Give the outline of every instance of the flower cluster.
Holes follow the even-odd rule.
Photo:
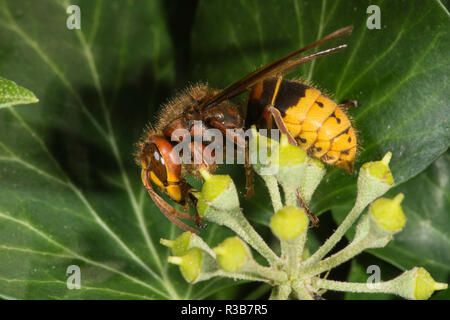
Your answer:
[[[435,282],[429,273],[423,268],[414,268],[389,281],[381,282],[375,286],[367,283],[354,283],[329,280],[321,275],[349,260],[366,249],[385,247],[396,233],[400,232],[406,223],[406,218],[401,206],[404,195],[399,193],[394,199],[379,198],[395,184],[389,165],[391,155],[390,151],[379,161],[365,163],[360,169],[357,182],[357,196],[354,206],[333,234],[310,256],[305,247],[309,224],[309,220],[306,208],[315,190],[325,174],[325,168],[319,161],[309,158],[301,148],[289,144],[286,137],[282,136],[279,143],[257,134],[255,129],[251,142],[258,147],[271,146],[266,159],[262,159],[253,166],[256,173],[260,175],[267,185],[274,209],[274,213],[270,221],[270,228],[281,244],[281,255],[277,255],[255,230],[242,213],[236,189],[232,179],[226,175],[212,175],[205,171],[200,171],[205,181],[198,197],[198,211],[202,218],[214,223],[225,226],[232,230],[237,235],[226,239],[215,248],[211,248],[198,236],[189,232],[184,233],[174,240],[161,239],[161,243],[171,248],[172,254],[167,261],[179,266],[181,273],[188,282],[195,283],[219,276],[231,278],[265,282],[273,286],[271,299],[287,299],[291,297],[308,300],[312,299],[326,290],[357,292],[379,292],[395,294],[408,299],[428,299],[434,291],[447,288],[447,284]],[[356,234],[347,246],[334,254],[328,255],[349,229],[356,222]],[[253,259],[250,246],[267,260],[267,265],[263,266]],[[283,190],[284,202],[281,197],[280,186]],[[257,158],[258,154],[249,155]],[[367,212],[362,214],[367,206]]]

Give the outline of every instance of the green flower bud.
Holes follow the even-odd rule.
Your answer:
[[[321,169],[325,169],[325,165],[320,161],[314,158],[309,158],[308,161],[308,166],[315,167]]]
[[[392,156],[391,152],[387,152],[381,161],[369,162],[363,165],[360,170],[357,185],[358,187],[357,204],[360,208],[363,208],[389,190],[394,185],[394,179],[388,165]]]
[[[171,248],[172,254],[176,256],[179,256],[183,254],[187,251],[188,251],[191,240],[193,233],[192,233],[188,231],[183,233],[174,240],[163,239],[159,239],[161,244]]]
[[[273,166],[269,161],[270,157],[278,148],[279,143],[274,140],[270,139],[265,136],[260,135],[255,126],[251,126],[251,131],[252,135],[249,141],[249,157],[252,164],[253,169],[257,174],[262,176],[275,174],[278,170],[277,166]]]
[[[445,283],[439,283],[435,281],[427,271],[423,268],[419,267],[414,268],[405,272],[398,277],[390,281],[390,292],[397,294],[407,299],[418,300],[425,300],[429,298],[436,290],[445,290],[449,286]]]
[[[356,231],[355,236],[352,242],[354,245],[358,244],[360,251],[370,248],[380,248],[384,247],[392,240],[393,232],[382,227],[377,224],[373,219],[369,213],[365,213],[361,218],[358,223],[356,227]]]
[[[406,222],[406,218],[400,205],[400,204],[404,197],[403,194],[399,194],[393,199],[381,198],[372,203],[368,211],[360,220],[357,226],[354,241],[359,241],[364,240],[364,248],[380,248],[386,246],[388,242],[392,240],[392,236],[403,228]]]
[[[306,161],[307,156],[305,151],[299,147],[293,145],[289,143],[287,135],[282,134],[280,140],[279,148],[276,151],[270,158],[272,164],[282,166],[296,166],[302,164]]]
[[[442,290],[447,289],[448,285],[445,283],[441,283],[435,282],[429,273],[423,268],[417,268],[415,278],[415,285],[414,296],[415,300],[425,300],[429,298],[436,290]]]
[[[242,240],[238,237],[229,237],[223,241],[223,242],[213,249],[216,254],[216,260],[219,266],[224,270],[228,272],[235,272],[240,270],[248,259],[249,259],[250,253],[247,247]]]
[[[286,135],[282,134],[280,140],[279,148],[276,148],[269,160],[273,167],[278,167],[278,171],[276,173],[276,178],[283,187],[295,190],[299,187],[302,180],[303,180],[305,169],[307,165],[306,161],[307,157],[306,152],[299,147],[290,144]]]
[[[227,175],[212,175],[204,169],[201,169],[200,171],[205,181],[204,185],[203,185],[201,194],[203,199],[207,201],[213,201],[219,195],[227,189],[232,182],[231,178]]]
[[[200,194],[198,197],[198,202],[197,207],[199,214],[202,218],[207,216],[207,212],[210,207],[214,208],[209,211],[213,212],[217,210],[229,211],[239,207],[239,202],[235,186],[231,178],[227,175],[212,175],[204,169],[200,169],[200,172],[205,180]]]
[[[183,233],[174,240],[162,239],[161,237],[160,242],[161,244],[171,248],[172,254],[176,256],[180,256],[187,252],[190,248],[198,248],[208,253],[215,258],[215,254],[209,246],[197,235],[188,231]]]
[[[307,167],[306,165],[304,176],[300,183],[299,191],[304,201],[308,204],[311,199],[314,192],[318,186],[325,175],[326,171],[324,164],[320,161],[316,159],[310,158],[308,156],[307,163]]]
[[[306,231],[309,221],[308,217],[304,210],[300,208],[292,206],[286,206],[274,214],[271,219],[270,224],[272,231],[279,239],[284,240],[292,240],[296,238]]]
[[[371,204],[369,211],[373,220],[380,226],[386,229],[391,232],[399,232],[404,226],[406,222],[406,218],[401,206],[401,203],[404,198],[404,194],[400,193],[393,199],[382,198],[378,199]]]
[[[394,183],[394,179],[388,165],[390,161],[392,156],[392,152],[388,152],[383,158],[381,161],[377,161],[373,162],[365,163],[362,168],[369,171],[370,174],[374,177],[388,184],[389,185],[393,185]]]
[[[180,256],[171,256],[168,258],[168,262],[178,265],[182,274],[186,281],[190,282],[194,282],[198,277],[202,269],[202,265],[204,253],[199,248],[194,248],[187,251],[184,255]]]

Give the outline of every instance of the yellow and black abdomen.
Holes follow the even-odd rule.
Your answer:
[[[287,80],[283,79],[280,84],[274,100],[274,107],[278,109],[288,130],[297,141],[301,147],[311,155],[330,165],[335,165],[343,168],[350,172],[353,170],[353,164],[356,153],[357,145],[356,134],[347,115],[333,100],[323,95],[320,91],[297,80]],[[250,93],[247,111],[247,119],[252,123],[257,123],[264,119],[269,119],[267,108],[272,102],[277,82],[277,78],[270,78],[255,86]]]

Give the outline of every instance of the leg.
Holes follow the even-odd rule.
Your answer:
[[[251,198],[254,194],[254,182],[253,178],[254,178],[251,163],[250,165],[249,154],[248,144],[246,141],[245,154],[245,163],[246,183],[246,198]]]
[[[200,215],[198,213],[197,208],[197,204],[198,200],[193,194],[193,192],[197,192],[199,191],[191,190],[190,189],[188,196],[188,200],[189,202],[195,209],[196,214],[195,214],[193,218],[196,226],[197,227],[202,229],[207,227],[207,225],[202,223]]]
[[[270,106],[268,110],[271,114],[274,119],[277,126],[281,133],[287,135],[290,144],[295,145],[297,145],[297,143],[285,125],[280,112],[279,110],[271,106]]]
[[[148,174],[146,172],[145,177],[146,184],[145,186],[150,196],[157,206],[161,211],[169,220],[182,229],[197,234],[199,233],[199,231],[189,226],[177,219],[177,217],[184,219],[189,219],[191,220],[195,218],[186,213],[179,211],[174,208],[169,204],[154,191],[148,178]]]
[[[306,212],[312,222],[312,227],[317,227],[319,224],[319,219],[310,211],[308,207],[304,202],[297,188],[297,199],[299,206],[303,208]]]
[[[342,104],[339,104],[339,107],[345,110],[346,110],[352,107],[356,107],[358,106],[358,102],[355,100],[349,100]]]
[[[209,156],[204,153],[205,146],[202,138],[205,133],[205,129],[202,124],[198,125],[193,123],[189,124],[191,137],[190,147],[191,155],[191,160],[193,160],[193,164],[201,165],[204,164],[206,165],[211,164],[212,159],[209,158],[204,160],[204,156]]]
[[[276,98],[277,97],[282,80],[282,76],[278,76],[277,81],[272,98],[270,106],[268,107],[268,111],[271,115],[275,121],[276,124],[279,130],[288,137],[289,143],[293,145],[297,145],[296,141],[292,136],[286,126],[281,115],[280,111],[276,108],[274,107]]]
[[[246,183],[246,198],[252,197],[254,193],[253,186],[253,173],[249,158],[249,150],[248,143],[245,138],[245,137],[237,133],[232,130],[226,130],[226,139],[233,142],[236,148],[244,148],[245,156],[245,161]]]

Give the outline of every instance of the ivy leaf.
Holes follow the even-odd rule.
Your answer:
[[[12,106],[19,104],[24,104],[35,103],[39,101],[34,94],[30,91],[24,88],[19,86],[14,82],[0,77],[0,109]]]

